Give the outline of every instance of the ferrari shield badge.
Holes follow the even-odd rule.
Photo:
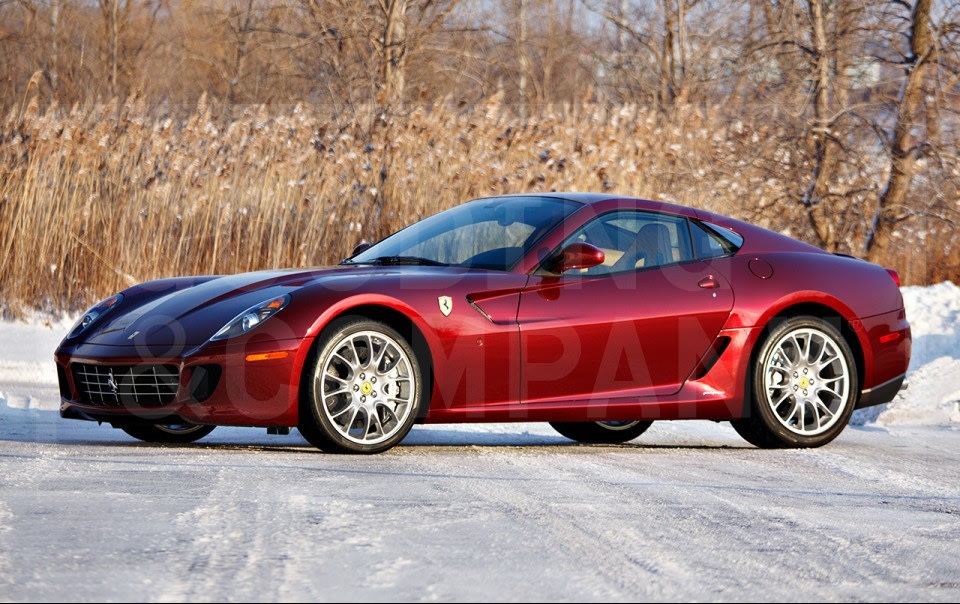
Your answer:
[[[448,296],[439,296],[438,299],[440,309],[444,316],[449,316],[452,311],[452,298]]]

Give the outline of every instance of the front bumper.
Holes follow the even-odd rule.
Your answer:
[[[284,427],[296,425],[301,363],[312,343],[311,339],[262,339],[236,343],[229,341],[212,342],[179,355],[155,356],[140,351],[134,346],[111,346],[81,343],[59,348],[56,353],[61,394],[60,415],[65,418],[100,421],[118,425],[133,423],[179,423],[185,421],[202,424],[244,426]],[[159,406],[142,406],[129,402],[112,405],[94,404],[83,399],[72,368],[74,363],[111,366],[153,364],[170,364],[179,367],[179,384],[172,402]],[[264,360],[248,361],[250,355],[263,355],[276,352]]]

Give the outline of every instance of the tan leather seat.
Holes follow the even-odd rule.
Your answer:
[[[613,266],[613,271],[628,270],[636,267],[639,262],[643,261],[643,266],[654,266],[673,263],[673,256],[669,229],[664,224],[652,223],[643,226],[639,231],[635,240],[631,246]]]

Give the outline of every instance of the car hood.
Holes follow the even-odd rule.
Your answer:
[[[121,346],[147,346],[152,350],[166,348],[172,351],[203,344],[226,324],[247,309],[270,299],[304,287],[317,285],[346,291],[357,289],[357,279],[369,279],[411,270],[429,270],[436,267],[382,267],[358,265],[301,270],[275,270],[216,277],[199,277],[167,280],[142,284],[123,292],[124,298],[119,307],[105,317],[80,339],[90,344]]]

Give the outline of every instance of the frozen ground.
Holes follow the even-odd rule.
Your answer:
[[[138,443],[107,427],[59,420],[51,354],[66,326],[0,323],[0,600],[608,600],[959,600],[960,586],[960,290],[950,283],[904,292],[917,346],[908,389],[889,407],[864,414],[831,445],[815,451],[761,451],[748,446],[727,426],[701,422],[661,422],[631,445],[612,447],[575,446],[543,424],[417,427],[400,448],[375,457],[330,457],[310,449],[298,435],[268,436],[257,430],[219,429],[196,446],[160,447]]]

